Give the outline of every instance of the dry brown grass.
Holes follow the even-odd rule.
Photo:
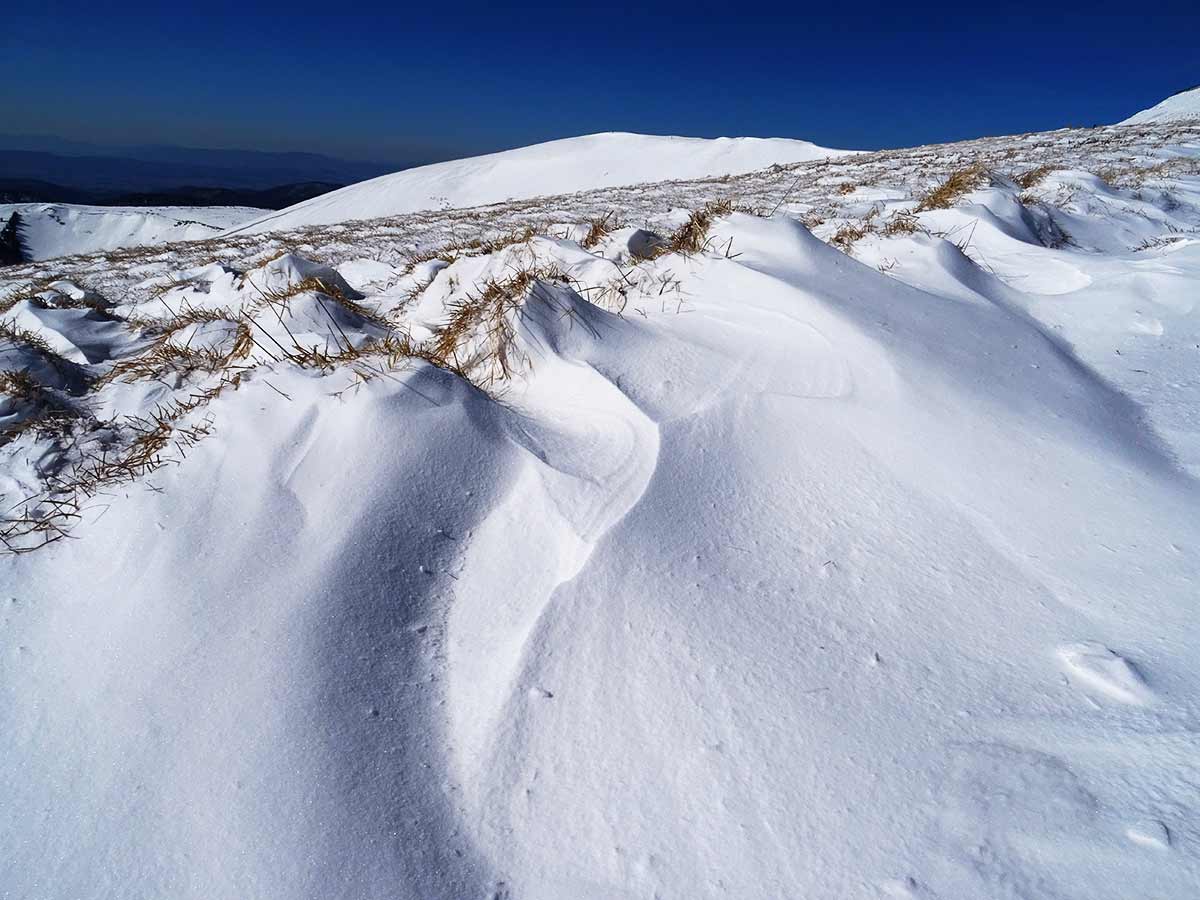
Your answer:
[[[18,421],[0,426],[0,444],[31,428],[35,428],[42,432],[52,431],[58,433],[63,432],[70,421],[78,416],[77,411],[59,398],[27,372],[23,371],[0,372],[0,399],[7,399],[19,407],[22,414]]]
[[[43,278],[31,282],[27,285],[12,291],[0,298],[0,316],[8,313],[19,303],[24,300],[35,301],[40,294],[49,289],[49,285],[59,279],[55,278]]]
[[[989,178],[987,169],[979,162],[951,173],[945,180],[923,196],[917,208],[918,211],[924,211],[950,208],[964,195],[982,186]]]
[[[0,325],[0,339],[6,339],[14,343],[24,344],[48,360],[57,360],[66,364],[66,360],[54,351],[41,335],[21,327],[13,320],[1,320]]]
[[[120,428],[130,433],[120,448],[112,452],[105,449],[85,453],[68,472],[51,477],[46,492],[26,499],[6,511],[0,519],[0,543],[5,551],[12,553],[31,552],[69,536],[70,527],[80,519],[84,504],[102,490],[117,484],[136,481],[165,464],[182,462],[189,448],[211,432],[211,423],[203,421],[185,425],[184,418],[207,404],[231,387],[236,390],[243,376],[241,371],[225,374],[217,384],[189,395],[186,399],[161,406],[147,416],[128,418]]]
[[[246,321],[238,321],[230,351],[222,352],[210,346],[193,347],[176,343],[165,337],[140,355],[119,361],[97,382],[98,386],[118,381],[159,380],[170,374],[185,378],[197,372],[212,373],[223,370],[235,362],[248,356],[254,344],[250,327]]]
[[[849,253],[856,242],[866,236],[870,231],[870,226],[866,223],[853,223],[847,222],[841,226],[828,242],[844,252]]]
[[[735,207],[732,201],[728,199],[709,202],[703,207],[692,212],[686,221],[662,242],[653,246],[649,256],[637,258],[641,260],[651,260],[669,254],[675,253],[687,256],[698,254],[708,249],[708,233],[715,218],[732,213]]]
[[[241,314],[227,307],[202,308],[194,307],[184,303],[181,307],[180,311],[167,320],[152,320],[152,326],[153,330],[165,336],[170,336],[189,326],[224,321],[238,321]]]
[[[613,214],[610,210],[601,217],[593,218],[589,223],[589,228],[586,234],[579,244],[586,249],[592,249],[611,233],[612,229],[611,222]]]
[[[31,305],[44,309],[88,309],[103,313],[107,313],[110,307],[103,297],[88,289],[82,298],[72,297],[59,291],[55,291],[54,303],[50,303],[40,296],[30,298]]]
[[[149,297],[154,298],[160,297],[172,291],[195,286],[196,280],[187,278],[177,279],[173,278],[155,286],[149,292]]]
[[[1014,179],[1015,183],[1023,190],[1028,190],[1040,183],[1048,175],[1055,170],[1056,167],[1050,164],[1043,164],[1018,175]]]
[[[68,360],[55,351],[41,335],[21,327],[12,320],[0,320],[0,340],[6,340],[16,345],[22,345],[33,352],[66,379],[82,383],[86,381],[83,371],[79,365]]]
[[[1135,165],[1132,160],[1126,165],[1114,164],[1095,173],[1110,186],[1126,188],[1141,188],[1150,179],[1200,174],[1200,161],[1183,157],[1179,157],[1146,166]]]
[[[425,358],[464,377],[477,374],[481,384],[490,385],[498,379],[510,377],[514,370],[512,351],[515,335],[516,317],[525,301],[540,282],[565,281],[562,273],[554,268],[529,266],[500,281],[490,280],[479,290],[449,305],[449,317],[426,349]],[[475,346],[470,351],[467,346],[473,342]]]
[[[921,226],[917,217],[914,212],[901,210],[892,215],[880,228],[880,233],[888,237],[912,234],[922,230]]]
[[[294,285],[283,295],[285,299],[310,291],[331,299],[362,320],[382,328],[389,327],[387,321],[374,310],[370,309],[362,304],[355,298],[348,295],[335,284],[326,282],[317,275],[303,280]]]
[[[451,264],[461,257],[488,255],[511,246],[528,243],[537,234],[533,228],[527,227],[497,236],[454,240],[425,251],[406,254],[407,267],[410,272],[417,264],[437,259]]]

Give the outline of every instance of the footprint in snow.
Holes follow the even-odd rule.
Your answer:
[[[1123,657],[1098,642],[1081,642],[1064,645],[1058,648],[1059,657],[1068,677],[1074,682],[1116,701],[1133,705],[1144,705],[1150,703],[1156,698],[1135,666]]]
[[[916,879],[909,877],[894,879],[888,879],[879,884],[883,896],[887,898],[901,898],[901,900],[912,900],[931,896]]]
[[[1135,823],[1126,829],[1126,835],[1133,843],[1158,850],[1168,850],[1171,845],[1170,831],[1160,820],[1146,819]]]

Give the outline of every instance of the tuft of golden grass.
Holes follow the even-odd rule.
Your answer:
[[[178,313],[166,321],[152,319],[150,327],[165,336],[170,336],[191,325],[204,324],[221,321],[237,321],[241,314],[227,307],[207,308],[194,307],[184,303]]]
[[[224,353],[208,346],[194,347],[177,344],[167,336],[155,343],[151,348],[137,356],[118,361],[97,382],[97,387],[118,381],[158,380],[171,373],[182,378],[197,372],[211,373],[223,370],[238,360],[244,359],[253,347],[253,338],[247,321],[238,321],[231,350]]]
[[[0,544],[7,553],[31,552],[69,536],[69,530],[81,517],[83,504],[106,487],[139,479],[167,463],[183,461],[187,450],[211,432],[211,423],[203,421],[188,425],[182,424],[185,417],[206,405],[230,387],[236,390],[242,380],[243,372],[225,373],[217,384],[192,394],[186,399],[159,406],[147,416],[128,418],[121,427],[131,434],[123,446],[112,454],[106,450],[87,452],[68,472],[51,477],[45,492],[28,498],[8,510],[0,520]],[[179,455],[167,455],[173,448]]]
[[[846,253],[850,252],[855,242],[866,236],[870,230],[869,223],[861,223],[857,224],[848,222],[840,227],[830,240],[830,244]]]
[[[35,353],[65,378],[87,382],[81,367],[65,358],[54,350],[41,335],[21,327],[14,320],[0,320],[0,340],[6,340],[14,344],[23,345]]]
[[[1048,164],[1043,164],[1018,175],[1014,178],[1015,183],[1023,190],[1027,190],[1037,185],[1048,175],[1055,170],[1055,166]]]
[[[462,376],[483,368],[483,381],[488,384],[512,374],[514,362],[511,355],[515,332],[514,316],[540,281],[564,281],[562,273],[555,268],[530,266],[519,270],[503,281],[490,280],[479,290],[451,304],[447,321],[437,332],[427,351],[427,359]],[[466,346],[473,338],[482,338],[473,356],[465,356]]]
[[[880,229],[880,233],[888,237],[915,233],[921,229],[919,221],[913,211],[901,210],[892,215],[883,225]]]
[[[923,196],[917,208],[918,211],[924,211],[949,208],[963,196],[983,185],[988,179],[988,171],[980,162],[953,172],[941,183]]]
[[[613,214],[610,210],[601,217],[593,218],[589,223],[589,230],[579,244],[586,249],[592,249],[611,233],[612,229],[610,225]]]
[[[495,237],[467,239],[451,241],[434,248],[417,253],[409,253],[406,257],[408,271],[420,263],[438,259],[450,264],[462,257],[488,255],[511,246],[528,243],[536,234],[533,228],[526,228],[509,232]]]
[[[70,421],[79,415],[75,409],[58,398],[55,394],[26,371],[0,372],[0,400],[7,399],[19,406],[22,417],[17,421],[0,426],[0,445],[30,428],[36,428],[41,431],[63,432]]]
[[[60,360],[65,363],[64,359],[52,349],[42,336],[32,331],[22,328],[13,320],[1,320],[0,325],[0,338],[6,339],[14,343],[24,344],[46,358]]]
[[[26,286],[13,291],[0,298],[0,315],[8,313],[19,303],[24,300],[35,301],[41,293],[49,289],[49,285],[59,279],[53,278],[43,278],[31,282]]]
[[[735,207],[731,199],[723,199],[710,202],[703,207],[692,212],[684,223],[662,242],[654,246],[649,256],[638,259],[650,260],[673,253],[689,256],[703,252],[708,246],[708,234],[714,219],[732,213]]]

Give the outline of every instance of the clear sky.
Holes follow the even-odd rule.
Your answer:
[[[607,129],[702,136],[745,135],[798,137],[833,147],[874,148],[1116,121],[1200,80],[1200,0],[1135,3],[872,2],[779,4],[679,2],[502,5],[469,2],[408,4],[166,2],[62,3],[51,0],[9,0],[0,16],[0,132],[50,135],[101,143],[162,143],[188,146],[311,151],[352,158],[402,162],[467,155]]]

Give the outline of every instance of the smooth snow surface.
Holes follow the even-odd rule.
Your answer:
[[[117,266],[92,258],[16,268],[0,281],[0,484],[3,540],[30,553],[0,557],[0,893],[23,898],[692,898],[725,897],[1182,900],[1200,885],[1200,380],[1200,129],[1111,128],[873,154],[734,179],[551,199],[535,210],[465,211],[143,252]],[[692,209],[728,196],[776,216],[714,208],[699,252],[654,254]],[[925,189],[976,158],[993,171],[947,209],[915,209]],[[525,220],[537,235],[490,244]]]
[[[815,160],[846,153],[799,140],[770,138],[728,138],[708,139],[616,133],[603,133],[549,142],[483,156],[429,165],[384,176],[323,195],[232,229],[231,233],[254,233],[394,215],[424,210],[473,206],[615,186],[746,173],[775,164]]]
[[[1200,119],[1200,85],[1188,90],[1172,95],[1154,106],[1139,112],[1119,123],[1126,125],[1139,125]]]
[[[22,243],[30,259],[41,260],[62,256],[210,238],[230,227],[263,214],[263,210],[239,207],[113,207],[54,203],[24,203],[20,204],[0,204],[0,224],[6,223],[14,211],[19,214],[22,224]]]

